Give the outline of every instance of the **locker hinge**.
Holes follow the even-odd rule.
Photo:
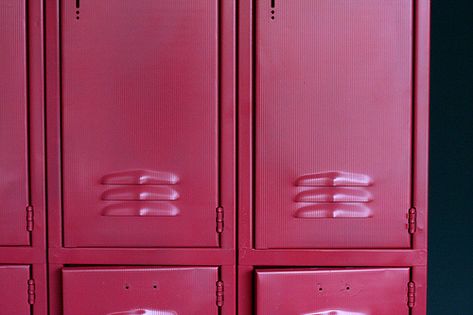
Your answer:
[[[224,211],[223,207],[219,206],[216,210],[216,226],[217,233],[222,233],[224,228]]]
[[[413,207],[409,209],[408,218],[408,230],[410,234],[414,234],[416,232],[417,220],[417,213],[416,208]]]
[[[408,306],[409,308],[413,308],[415,306],[416,294],[416,287],[415,283],[411,281],[411,282],[408,283]]]
[[[35,303],[35,283],[34,279],[29,279],[28,282],[28,302],[31,306],[32,305]]]
[[[33,231],[34,225],[34,211],[33,206],[29,205],[26,208],[26,228],[29,232]]]
[[[224,285],[223,281],[217,281],[216,286],[216,303],[218,307],[222,307],[224,303]]]

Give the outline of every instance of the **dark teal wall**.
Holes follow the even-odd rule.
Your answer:
[[[473,315],[473,310],[473,0],[458,0],[452,1],[432,0],[431,112],[430,182],[429,249],[429,315]]]

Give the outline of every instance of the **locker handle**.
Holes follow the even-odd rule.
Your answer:
[[[124,311],[109,313],[104,315],[178,315],[178,313],[174,311],[166,310],[157,310],[141,309],[138,309],[134,310]]]

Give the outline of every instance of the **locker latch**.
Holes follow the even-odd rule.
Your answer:
[[[224,224],[224,211],[223,207],[219,206],[216,210],[216,219],[217,229],[217,233],[221,233],[223,232]]]
[[[408,230],[410,234],[414,234],[416,232],[417,220],[417,213],[416,208],[413,207],[409,209],[408,218]]]
[[[408,306],[409,308],[413,308],[415,306],[416,292],[416,288],[415,283],[411,281],[411,282],[408,283]]]
[[[34,279],[29,279],[28,282],[28,302],[31,306],[32,305],[35,303],[35,283]]]
[[[223,281],[217,281],[216,286],[216,303],[218,307],[222,307],[223,306],[224,298],[224,285]]]
[[[26,208],[26,221],[27,225],[26,228],[29,232],[33,231],[34,225],[34,211],[32,206],[30,205],[29,204]]]

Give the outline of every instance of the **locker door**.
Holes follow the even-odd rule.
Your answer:
[[[214,267],[202,268],[183,267],[181,268],[64,268],[63,273],[63,296],[64,314],[71,315],[183,315],[191,314],[202,315],[218,315],[218,309],[216,302],[216,284],[218,280],[218,268]]]
[[[290,315],[294,314],[311,315],[409,315],[408,299],[409,268],[382,268],[378,269],[335,269],[265,270],[256,271],[257,309],[257,315]]]
[[[26,43],[26,11],[25,2],[20,0],[2,0],[0,4],[0,149],[0,198],[1,202],[0,209],[0,245],[29,245],[29,235],[26,229],[26,208],[28,204],[27,151],[27,113],[26,82],[27,78]]]
[[[30,314],[30,306],[28,303],[28,293],[29,267],[17,265],[13,266],[0,265],[0,287],[4,289],[0,295],[0,314],[10,315],[25,315]]]
[[[62,1],[62,145],[64,233],[66,247],[214,247],[218,245],[215,220],[218,203],[218,18],[217,0],[192,1],[184,0],[143,0],[138,3],[134,0],[74,1]]]
[[[258,1],[256,33],[255,170],[256,246],[260,248],[406,248],[410,246],[410,236],[407,230],[407,216],[410,206],[411,143],[412,133],[411,101],[412,93],[412,0],[381,1],[377,0],[338,1],[328,0],[276,0],[273,20],[269,1]]]

